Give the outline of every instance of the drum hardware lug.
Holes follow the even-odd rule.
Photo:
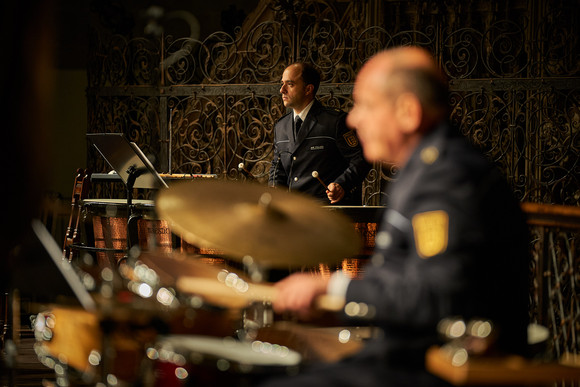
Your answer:
[[[242,311],[242,328],[237,331],[238,338],[242,341],[252,341],[256,339],[260,328],[269,327],[273,324],[274,315],[271,303],[266,301],[255,301]]]

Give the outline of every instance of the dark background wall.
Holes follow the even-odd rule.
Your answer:
[[[521,201],[578,205],[580,200],[579,93],[580,74],[578,0],[456,1],[397,1],[393,0],[337,1],[298,1],[262,0],[248,6],[247,18],[231,18],[237,21],[202,29],[208,22],[202,9],[190,3],[171,3],[156,17],[144,17],[144,8],[125,6],[115,19],[102,16],[113,13],[106,5],[91,9],[87,98],[89,132],[120,132],[139,144],[161,172],[210,173],[225,179],[243,179],[236,167],[242,161],[262,183],[266,179],[272,154],[273,124],[285,111],[278,94],[278,82],[286,64],[297,59],[311,61],[322,73],[323,83],[318,97],[325,103],[348,111],[352,105],[351,93],[355,75],[367,58],[383,48],[404,44],[415,44],[430,50],[451,81],[452,122],[499,166]],[[379,204],[381,187],[390,181],[393,169],[376,164],[365,183],[363,203]],[[99,156],[89,151],[87,164],[97,171],[105,171],[107,167]],[[118,197],[123,192],[103,192],[104,197]],[[193,15],[199,21],[188,27],[188,23]],[[243,20],[241,29],[230,28]]]
[[[87,65],[90,53],[96,47],[90,47],[89,32],[93,23],[114,32],[128,36],[145,36],[144,28],[148,21],[147,11],[152,6],[160,6],[164,12],[175,11],[186,9],[192,12],[199,22],[199,37],[203,38],[215,31],[233,31],[257,5],[258,0],[215,0],[210,2],[181,0],[157,2],[129,1],[95,1],[85,0],[77,1],[56,0],[49,2],[38,2],[33,7],[38,8],[41,3],[50,4],[51,14],[46,16],[52,18],[51,25],[53,32],[52,43],[54,47],[52,62],[53,89],[50,98],[48,116],[44,118],[51,128],[48,138],[44,141],[50,165],[46,172],[51,177],[47,179],[46,193],[51,196],[70,198],[76,168],[83,168],[87,166],[87,146],[85,136],[87,132],[87,106],[86,91],[88,86],[87,75]],[[177,19],[168,26],[170,32],[182,34],[184,29],[181,21]],[[21,9],[12,11],[23,13],[22,17],[26,17],[28,6],[24,4]],[[13,33],[17,35],[21,33],[16,29]],[[12,12],[6,12],[7,18]]]
[[[318,3],[277,1],[235,0],[146,2],[134,1],[76,1],[50,0],[3,6],[4,34],[3,76],[5,81],[16,82],[26,69],[15,74],[15,63],[44,68],[48,94],[46,106],[38,116],[38,134],[26,137],[38,138],[48,162],[42,168],[47,192],[68,198],[75,169],[92,165],[95,157],[87,153],[86,132],[112,129],[105,117],[93,118],[97,113],[86,94],[98,96],[108,84],[89,84],[88,75],[113,70],[91,68],[95,58],[111,55],[110,47],[95,45],[92,35],[153,38],[144,28],[151,19],[147,12],[151,5],[161,5],[165,14],[184,10],[195,16],[199,24],[199,41],[220,30],[235,38],[235,28],[245,20],[248,25],[242,34],[247,40],[256,39],[253,46],[241,47],[234,56],[244,57],[251,76],[224,81],[194,79],[173,82],[182,89],[178,95],[206,95],[208,91],[194,88],[201,83],[228,86],[222,90],[241,94],[232,84],[246,84],[266,87],[254,89],[254,95],[261,97],[277,93],[276,83],[285,62],[298,57],[313,60],[323,71],[328,86],[322,98],[348,110],[350,89],[354,74],[364,59],[384,45],[418,43],[432,50],[452,77],[452,85],[461,101],[455,113],[467,132],[506,172],[522,200],[576,204],[580,198],[578,178],[578,79],[579,69],[578,30],[579,0],[522,0],[500,3],[489,1],[331,1]],[[249,160],[255,172],[263,176],[268,159],[269,126],[283,111],[278,100],[263,98],[261,105],[274,105],[274,111],[258,114],[269,118],[262,130],[265,134],[263,155]],[[177,39],[189,34],[178,17],[169,23],[162,23],[165,34],[164,49],[168,50],[167,35]],[[232,167],[247,156],[245,150],[226,161],[220,160],[219,173],[230,178],[239,178]],[[29,39],[24,28],[35,16],[44,21],[46,32]],[[24,90],[14,84],[8,87],[3,108],[10,112],[16,89]],[[158,116],[158,137],[166,130],[168,111]],[[34,154],[29,145],[10,148],[12,154]],[[188,160],[172,169],[185,171],[194,161]],[[49,46],[47,59],[41,62],[41,44]],[[259,24],[270,21],[275,30],[258,29]],[[378,169],[378,181],[388,179],[389,172]],[[23,163],[12,157],[7,169]],[[181,99],[172,101],[196,110]],[[520,140],[509,142],[496,141],[508,137]],[[12,121],[4,121],[5,131],[9,130]],[[25,55],[20,63],[15,61],[15,55]],[[201,171],[217,168],[201,165]],[[161,148],[152,153],[160,159]],[[342,35],[335,32],[334,27],[342,28]],[[371,185],[370,196],[379,185]],[[184,161],[176,154],[173,162]],[[344,70],[341,74],[328,69]],[[32,111],[24,108],[23,116]],[[281,38],[272,37],[271,30]]]
[[[348,110],[354,74],[367,57],[386,45],[420,44],[433,51],[452,81],[454,117],[464,130],[505,172],[521,200],[579,205],[579,135],[579,0],[522,0],[498,3],[491,1],[352,1],[302,2],[245,0],[143,2],[137,1],[82,1],[46,0],[3,5],[3,125],[6,136],[3,167],[12,182],[22,178],[13,173],[42,154],[46,162],[34,165],[36,180],[44,183],[36,191],[69,198],[75,169],[88,166],[106,169],[89,148],[84,135],[88,132],[122,130],[160,162],[173,156],[173,172],[218,172],[222,178],[238,179],[237,162],[246,160],[254,173],[264,180],[271,151],[271,126],[284,111],[277,95],[277,81],[286,62],[297,58],[312,60],[323,72],[322,100]],[[179,16],[168,22],[147,13],[151,6],[162,6],[162,15],[184,10],[197,18],[199,46],[208,51],[205,57],[190,58],[178,64],[197,68],[194,78],[175,78],[173,68],[160,69],[158,63],[177,49],[169,44],[193,36]],[[157,77],[151,81],[131,81],[132,73],[120,74],[121,80],[113,85],[109,78],[117,69],[100,65],[117,54],[113,37],[122,37],[128,41],[143,39],[152,45],[145,50]],[[156,110],[147,126],[138,120],[132,128],[112,125],[128,116],[115,106],[130,112]],[[369,177],[367,198],[371,198],[392,173],[378,165]],[[220,134],[222,143],[206,148],[211,141],[190,135],[199,127]],[[170,118],[177,135],[172,150],[163,149],[158,140],[167,135]],[[145,91],[149,100],[143,104],[128,105],[126,101],[139,95],[146,85],[154,88]],[[225,138],[244,146],[221,158]],[[34,116],[33,132],[18,134],[16,127]],[[145,31],[150,20],[163,27],[163,38]],[[40,88],[44,99],[39,102],[30,94],[29,85]],[[181,150],[192,146],[205,155],[192,158]],[[136,138],[141,127],[153,128],[147,136]],[[135,53],[127,50],[119,56],[122,61],[130,60]],[[236,41],[236,51],[224,51],[230,41]],[[160,74],[169,88],[161,91]],[[166,105],[158,106],[163,95]],[[169,166],[158,165],[163,173]],[[258,123],[254,131],[244,131]]]

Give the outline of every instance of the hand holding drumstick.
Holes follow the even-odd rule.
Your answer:
[[[278,312],[289,311],[296,312],[301,315],[305,316],[309,314],[311,308],[334,312],[342,310],[345,303],[344,298],[326,294],[326,289],[329,279],[324,276],[307,273],[296,273],[274,284],[249,283],[243,280],[239,281],[244,286],[231,285],[214,278],[182,276],[177,279],[176,286],[182,293],[199,295],[215,305],[236,309],[243,308],[256,301],[267,301],[272,302],[274,310]]]
[[[331,183],[327,186],[320,177],[317,171],[312,171],[312,177],[317,179],[321,185],[325,187],[327,196],[331,204],[334,204],[338,202],[343,198],[345,193],[343,188],[337,183]]]

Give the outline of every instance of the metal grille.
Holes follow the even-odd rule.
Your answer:
[[[578,9],[572,1],[543,2],[530,0],[498,5],[490,1],[358,1],[354,2],[294,1],[261,2],[252,18],[232,35],[218,30],[203,40],[167,35],[131,38],[112,34],[102,26],[94,25],[89,73],[89,132],[122,132],[142,147],[161,172],[190,173],[214,173],[229,179],[241,179],[236,165],[242,160],[264,182],[272,154],[273,124],[286,112],[278,94],[278,82],[285,65],[296,59],[312,61],[323,74],[323,83],[319,96],[324,103],[350,110],[352,85],[356,73],[367,58],[384,47],[405,44],[420,44],[432,52],[451,81],[452,121],[503,170],[521,200],[578,205],[580,201],[579,164],[580,137],[578,28]],[[380,187],[394,172],[376,164],[365,185],[364,204],[380,204]],[[91,152],[88,164],[98,172],[106,169],[101,160]]]
[[[123,132],[149,155],[159,172],[216,174],[225,179],[243,179],[236,166],[242,161],[264,183],[272,156],[273,124],[286,112],[278,94],[280,76],[288,63],[298,59],[311,61],[322,73],[323,83],[318,94],[323,103],[350,110],[353,79],[365,60],[382,48],[411,43],[429,49],[450,79],[452,122],[504,172],[519,200],[580,206],[580,49],[580,3],[576,0],[519,0],[506,2],[467,0],[411,1],[373,0],[355,1],[263,0],[242,26],[231,33],[217,31],[204,38],[163,34],[135,37],[116,34],[113,29],[96,21],[91,25],[88,98],[89,132]],[[577,298],[578,244],[572,233],[534,231],[534,318],[552,327],[560,355],[563,351],[579,352],[576,336],[578,332],[578,302]],[[394,169],[375,164],[364,185],[363,203],[376,206],[381,200],[381,188],[391,180]],[[87,166],[98,173],[108,170],[100,156],[89,151]],[[155,21],[159,31],[167,31],[168,23],[162,17]],[[123,189],[112,188],[111,197],[124,197]]]
[[[580,301],[578,293],[580,285],[580,279],[577,273],[580,266],[580,244],[578,243],[579,231],[554,227],[533,227],[532,231],[533,273],[536,273],[533,282],[535,291],[531,299],[532,309],[532,320],[548,327],[553,341],[552,353],[559,358],[567,353],[576,354],[580,352],[579,336],[580,332],[578,317],[580,313]]]

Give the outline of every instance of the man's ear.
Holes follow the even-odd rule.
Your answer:
[[[306,87],[306,95],[310,95],[313,94],[314,89],[314,85],[310,84],[307,84]]]
[[[418,130],[421,125],[424,113],[420,102],[414,94],[408,92],[400,94],[396,99],[394,112],[401,127],[406,134],[411,134]]]

